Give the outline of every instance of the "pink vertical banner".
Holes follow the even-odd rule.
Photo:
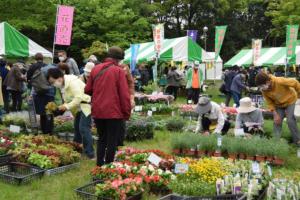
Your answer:
[[[56,25],[55,40],[55,44],[62,45],[70,45],[71,43],[72,28],[73,20],[74,7],[68,6],[63,6],[61,5],[58,7]]]

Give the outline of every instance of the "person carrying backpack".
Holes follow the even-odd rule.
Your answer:
[[[40,123],[41,131],[45,134],[51,134],[53,133],[54,123],[53,116],[48,116],[46,113],[46,108],[45,110],[46,105],[50,102],[53,102],[55,97],[55,88],[51,86],[48,82],[46,77],[47,77],[48,70],[51,68],[57,68],[54,66],[50,65],[46,65],[43,61],[43,56],[41,53],[37,53],[35,56],[36,63],[32,64],[29,69],[27,73],[27,80],[29,84],[30,87],[32,88],[31,93],[31,97],[33,98],[36,112],[36,114],[40,115]]]

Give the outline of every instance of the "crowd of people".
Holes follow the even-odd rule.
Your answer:
[[[54,102],[57,94],[62,101],[55,114],[60,115],[69,111],[74,117],[74,128],[75,134],[74,141],[83,144],[85,155],[90,159],[97,159],[97,165],[102,165],[113,161],[118,146],[123,145],[126,128],[126,122],[130,117],[132,108],[135,106],[134,95],[136,87],[135,82],[145,87],[151,80],[151,74],[145,65],[141,65],[132,73],[128,66],[121,62],[124,58],[124,51],[118,47],[112,47],[108,49],[107,58],[100,63],[95,55],[91,55],[83,69],[79,69],[75,60],[67,56],[65,51],[58,51],[59,64],[45,64],[43,55],[38,52],[35,56],[35,62],[28,67],[22,61],[11,64],[7,63],[4,58],[0,58],[0,69],[2,84],[2,112],[21,111],[24,93],[28,93],[28,99],[33,100],[36,112],[40,117],[40,123],[41,131],[45,134],[53,134],[54,115],[49,115],[46,110],[47,103]],[[300,85],[297,80],[274,76],[252,66],[246,71],[235,66],[231,68],[224,70],[223,77],[224,82],[219,90],[226,95],[225,105],[229,106],[232,97],[238,112],[235,123],[235,129],[248,133],[259,130],[263,131],[264,118],[262,110],[256,107],[250,97],[242,97],[243,92],[255,87],[263,96],[270,110],[274,116],[274,132],[276,136],[280,137],[283,119],[287,117],[287,123],[293,137],[294,143],[300,145],[300,135],[294,114],[295,104],[300,93]],[[200,62],[194,62],[192,66],[185,67],[183,71],[179,71],[176,66],[166,68],[164,73],[166,80],[166,93],[177,97],[177,93],[183,82],[187,92],[187,103],[195,103],[198,120],[195,132],[207,135],[211,133],[226,134],[232,125],[223,111],[222,106],[213,101],[209,97],[200,95],[204,85],[204,76],[202,71],[199,67]],[[99,137],[96,154],[94,149],[91,128],[94,121]]]

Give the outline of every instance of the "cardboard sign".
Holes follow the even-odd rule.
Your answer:
[[[152,117],[152,111],[149,110],[147,113],[147,116]]]
[[[234,129],[234,135],[237,137],[244,136],[245,135],[244,130],[245,129]]]
[[[252,169],[253,173],[258,174],[260,173],[260,166],[258,162],[253,162],[252,165]]]
[[[21,128],[19,127],[21,126],[11,125],[10,124],[10,129],[9,127],[10,132],[15,133],[20,133]]]
[[[175,174],[183,174],[187,172],[189,168],[188,164],[176,163],[175,166]]]
[[[135,112],[139,112],[139,106],[135,106],[134,110]]]
[[[161,158],[155,154],[153,153],[151,153],[148,158],[148,161],[154,165],[157,166],[159,166],[159,164],[162,160],[162,158]]]

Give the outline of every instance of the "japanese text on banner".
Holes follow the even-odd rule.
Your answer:
[[[72,28],[73,20],[74,7],[66,6],[61,6],[61,4],[58,8],[56,25],[55,42],[55,44],[62,45],[70,45],[71,43]]]

